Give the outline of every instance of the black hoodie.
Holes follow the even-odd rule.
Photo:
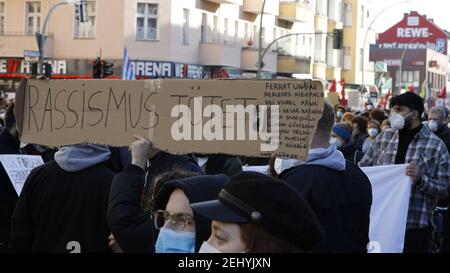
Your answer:
[[[144,213],[141,207],[141,200],[144,184],[144,171],[140,168],[134,165],[128,164],[124,171],[115,177],[111,186],[108,213],[108,222],[112,232],[121,249],[125,252],[154,252],[154,246],[158,233],[154,227],[153,220],[150,214]],[[191,203],[216,199],[220,191],[228,179],[225,175],[217,175],[213,176],[200,176],[165,182],[155,200],[155,209],[164,209],[173,190],[177,188],[182,189]],[[210,221],[200,216],[194,214],[196,225],[196,252],[200,247],[202,242],[208,239],[210,232]]]
[[[13,213],[18,197],[16,192],[6,172],[0,162],[0,252],[6,251],[6,247],[8,246],[11,221],[11,217]],[[0,134],[0,154],[20,154],[19,149],[20,143],[18,139],[11,135],[11,134],[7,128],[2,128]]]

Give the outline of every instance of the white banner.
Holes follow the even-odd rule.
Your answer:
[[[371,183],[372,187],[373,202],[370,215],[369,240],[368,253],[402,253],[403,251],[408,209],[412,183],[409,177],[405,175],[405,170],[408,165],[390,165],[386,166],[368,167],[361,168],[368,177]]]
[[[42,160],[41,156],[21,155],[0,155],[0,161],[4,168],[19,197],[21,192],[21,191],[26,180],[31,171],[35,168],[43,164],[43,160]]]

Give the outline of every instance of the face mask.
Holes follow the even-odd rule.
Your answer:
[[[177,232],[167,228],[162,227],[160,230],[157,241],[155,245],[155,253],[195,253],[195,233],[191,232],[184,232],[186,231]]]
[[[398,130],[399,130],[403,129],[407,124],[409,128],[409,123],[410,125],[412,119],[409,117],[412,116],[413,112],[410,113],[405,117],[395,112],[393,112],[390,117],[389,119],[391,124],[391,128]]]
[[[369,128],[368,131],[368,133],[370,137],[374,137],[378,135],[378,129],[374,128]]]
[[[338,148],[342,146],[342,141],[335,137],[332,137],[330,140],[330,144],[335,145],[337,146],[335,147],[339,147]]]
[[[274,164],[274,169],[277,174],[281,174],[284,171],[293,167],[295,167],[301,165],[303,162],[299,160],[293,159],[286,159],[276,158]]]
[[[432,132],[436,132],[437,131],[439,126],[437,122],[433,120],[432,120],[428,122],[428,126],[429,128]]]
[[[343,116],[343,112],[339,111],[338,111],[336,115],[337,115],[338,118],[342,118]]]
[[[368,111],[370,111],[374,109],[374,106],[370,105],[368,105],[367,108]]]
[[[203,242],[200,248],[198,253],[222,253],[221,251],[217,249],[206,241],[204,242]]]

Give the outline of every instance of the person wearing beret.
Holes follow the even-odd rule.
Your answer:
[[[352,129],[349,124],[345,123],[339,123],[335,125],[332,130],[330,143],[335,145],[343,154],[346,159],[355,164],[359,162],[363,156],[363,153],[357,148],[355,144],[352,140]]]
[[[331,105],[325,103],[322,116],[318,123],[317,128],[305,161],[294,159],[276,159],[274,167],[280,179],[292,186],[301,193],[317,216],[325,231],[323,239],[313,251],[323,253],[366,253],[369,240],[369,233],[370,213],[372,202],[372,189],[369,179],[357,165],[345,159],[341,151],[337,150],[336,145],[329,145],[331,132],[334,125],[335,115]],[[351,131],[347,132],[347,137],[351,137]]]
[[[321,241],[323,230],[316,216],[302,196],[292,187],[280,180],[260,173],[252,172],[244,172],[236,176],[232,177],[220,192],[217,200],[195,203],[191,205],[194,211],[201,215],[212,220],[211,235],[201,246],[199,253],[274,253],[307,252],[314,248]]]

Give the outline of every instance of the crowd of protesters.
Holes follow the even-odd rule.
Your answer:
[[[219,154],[200,154],[174,155],[154,148],[149,140],[142,136],[134,136],[135,140],[130,146],[121,148],[89,144],[66,146],[56,149],[21,142],[14,117],[14,103],[10,102],[1,117],[0,154],[17,154],[40,155],[45,163],[31,171],[19,197],[4,168],[0,165],[0,252],[104,252],[127,253],[134,252],[157,253],[259,253],[292,252],[367,253],[372,195],[370,180],[359,167],[400,164],[407,164],[404,174],[411,178],[412,186],[406,229],[404,252],[450,252],[450,219],[446,212],[450,187],[450,143],[449,110],[444,107],[435,107],[425,112],[423,98],[409,92],[392,98],[388,110],[376,107],[369,100],[362,111],[325,103],[306,161],[275,158],[270,159],[241,157]],[[269,175],[243,171],[243,165],[269,165]]]

